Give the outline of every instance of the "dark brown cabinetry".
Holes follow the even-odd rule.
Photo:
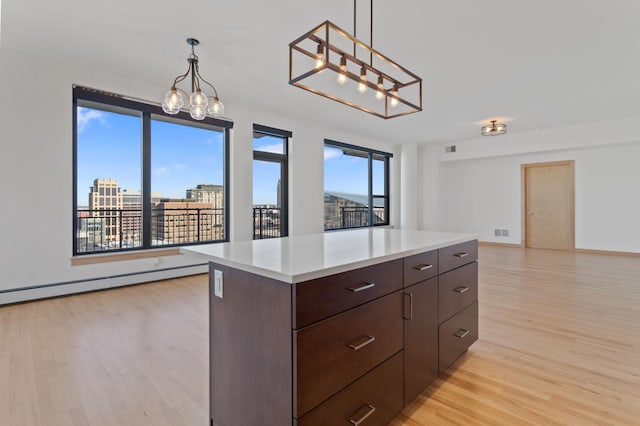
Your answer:
[[[437,374],[458,358],[477,337],[477,242],[472,241],[315,279],[291,284],[214,263],[210,263],[210,391],[212,424],[218,426],[275,426],[354,425],[371,426],[387,424],[436,378]],[[214,296],[214,269],[222,271],[224,276],[224,299]]]
[[[405,405],[409,403],[432,383],[438,375],[438,317],[437,313],[438,303],[437,293],[438,289],[438,278],[432,278],[404,289],[405,302],[404,331],[404,370]]]
[[[439,341],[439,373],[443,372],[458,358],[478,339],[478,306],[477,302],[478,286],[477,241],[471,241],[447,247],[439,250],[439,270],[440,270],[438,295],[439,319],[440,324],[438,329]]]

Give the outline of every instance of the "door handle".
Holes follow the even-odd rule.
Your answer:
[[[533,211],[530,211],[526,214],[531,215],[535,214],[534,213]]]

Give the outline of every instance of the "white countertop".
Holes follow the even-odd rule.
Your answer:
[[[302,236],[191,246],[181,248],[182,253],[207,259],[212,262],[257,274],[288,283],[296,283],[408,256],[476,239],[477,235],[424,231],[413,231],[384,228],[367,228],[362,229],[328,232]]]

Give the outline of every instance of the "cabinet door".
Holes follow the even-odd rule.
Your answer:
[[[412,401],[434,381],[438,374],[438,314],[437,310],[438,296],[438,278],[436,277],[411,286],[404,290],[404,326],[405,346],[404,350],[405,406]]]

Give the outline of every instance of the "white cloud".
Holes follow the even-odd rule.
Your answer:
[[[282,154],[282,147],[283,147],[282,143],[276,143],[276,144],[261,146],[258,150],[262,152],[267,152],[271,153]]]
[[[175,163],[174,165],[173,163],[173,168],[177,170],[182,170],[187,168],[187,165],[180,163]]]
[[[105,124],[106,118],[103,112],[97,110],[79,107],[77,111],[77,127],[78,133],[82,133],[91,121],[98,120],[101,124]]]
[[[154,172],[154,176],[158,177],[159,176],[166,174],[168,171],[169,170],[165,167],[159,167],[161,168],[157,168]]]
[[[332,148],[326,148],[325,146],[324,151],[324,160],[328,160],[334,158],[340,157],[342,155],[342,151],[338,149]]]

